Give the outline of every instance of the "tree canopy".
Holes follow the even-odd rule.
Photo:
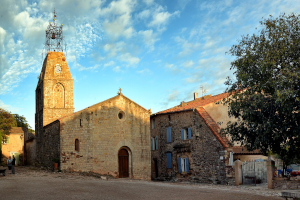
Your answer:
[[[9,112],[5,110],[0,108],[0,163],[1,165],[2,155],[2,139],[8,135],[11,128],[16,125],[15,119],[14,119],[13,115]]]
[[[233,96],[225,101],[229,107],[229,116],[235,117],[237,121],[228,123],[224,132],[231,135],[233,141],[238,141],[249,150],[260,149],[262,153],[266,154],[270,151],[279,155],[287,165],[298,160],[300,155],[300,61],[300,23],[299,19],[300,15],[293,14],[289,15],[282,14],[277,19],[271,16],[267,19],[263,19],[260,23],[262,28],[256,34],[243,36],[237,44],[232,46],[228,53],[236,58],[231,64],[231,70],[234,70],[235,79],[228,78],[225,84],[227,87],[226,91]]]
[[[13,116],[15,119],[15,123],[17,127],[26,127],[30,133],[33,132],[34,132],[34,129],[33,131],[30,125],[29,125],[25,117],[23,116],[21,116],[17,114],[13,114]]]
[[[10,112],[0,108],[0,133],[3,134],[8,135],[11,128],[15,126],[16,126],[16,122],[14,117]]]

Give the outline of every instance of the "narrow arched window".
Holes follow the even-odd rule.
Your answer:
[[[75,151],[79,151],[79,140],[77,139],[75,139]]]

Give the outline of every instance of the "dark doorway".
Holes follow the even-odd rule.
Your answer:
[[[154,166],[155,174],[155,178],[159,177],[158,176],[158,167],[157,158],[154,158]]]
[[[119,164],[119,178],[124,178],[129,177],[129,155],[127,150],[125,149],[121,149],[119,152],[118,156]]]

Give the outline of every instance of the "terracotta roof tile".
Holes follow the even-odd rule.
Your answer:
[[[220,133],[220,128],[216,122],[213,119],[206,111],[203,107],[200,107],[196,109],[198,113],[202,118],[204,121],[208,126],[213,133],[220,142],[224,148],[230,147],[229,146],[229,142],[226,136],[222,136]]]
[[[183,106],[179,105],[169,109],[155,113],[156,115],[159,114],[163,114],[173,112],[183,111],[197,108],[198,107],[205,106],[205,105],[219,101],[229,96],[229,94],[227,93],[223,93],[218,95],[217,95],[209,97],[209,98],[202,99],[202,97],[196,99],[188,102],[185,102],[186,105]]]

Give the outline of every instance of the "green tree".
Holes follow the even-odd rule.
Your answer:
[[[35,131],[31,129],[33,128],[28,124],[28,123],[25,117],[23,116],[21,116],[17,114],[13,114],[14,119],[15,117],[16,126],[19,127],[25,127],[27,128],[29,133],[31,133]]]
[[[237,121],[228,123],[224,133],[232,135],[232,141],[238,141],[249,150],[260,149],[266,156],[269,151],[279,155],[286,165],[296,162],[300,155],[300,83],[300,23],[299,19],[300,15],[293,14],[289,15],[282,14],[277,18],[270,17],[269,19],[265,19],[260,22],[262,28],[256,34],[243,36],[237,45],[233,45],[228,53],[236,58],[231,64],[231,70],[235,70],[235,80],[228,78],[225,84],[227,87],[226,91],[233,96],[225,101],[229,107],[229,115],[236,118]]]
[[[2,160],[2,139],[7,137],[9,134],[10,129],[14,126],[16,126],[16,123],[14,118],[12,114],[9,112],[5,110],[0,108],[0,156],[0,164]]]

